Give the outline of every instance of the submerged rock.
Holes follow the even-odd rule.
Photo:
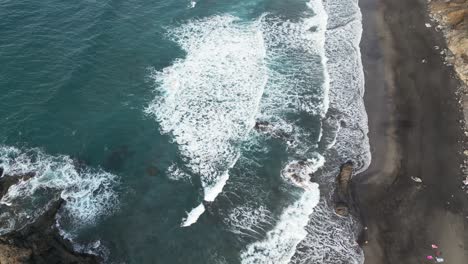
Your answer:
[[[257,130],[262,131],[263,131],[267,130],[270,125],[269,122],[265,121],[257,121],[255,124],[254,128]]]
[[[285,140],[289,140],[290,136],[289,134],[282,130],[275,127],[270,123],[266,121],[257,121],[255,124],[254,129],[258,131],[269,135],[274,138],[277,138]]]
[[[105,162],[105,166],[104,167],[110,170],[114,171],[118,171],[122,169],[128,159],[134,154],[129,148],[127,145],[122,145],[112,150],[110,154],[107,158]]]
[[[158,175],[158,168],[152,165],[151,165],[147,167],[146,170],[146,174],[150,176],[154,176]]]

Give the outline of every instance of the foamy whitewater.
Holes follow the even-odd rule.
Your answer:
[[[328,18],[325,47],[326,48],[327,66],[330,78],[330,106],[327,116],[324,120],[324,124],[332,133],[323,138],[324,146],[328,149],[327,162],[335,161],[337,165],[351,159],[356,164],[355,174],[364,170],[369,166],[371,159],[368,136],[367,114],[365,110],[363,99],[364,91],[364,76],[359,45],[362,33],[362,19],[357,0],[345,2],[337,0],[326,0],[324,3]],[[359,264],[364,262],[364,257],[361,249],[356,243],[356,223],[350,218],[337,217],[333,212],[333,208],[325,198],[311,215],[306,229],[308,233],[305,239],[297,245],[297,250],[290,263],[348,263]],[[329,177],[323,177],[323,184],[332,185],[339,168],[325,166],[325,174]]]
[[[65,202],[56,217],[56,224],[62,236],[71,240],[78,252],[95,252],[107,258],[106,263],[234,264],[238,263],[361,264],[364,256],[355,242],[358,225],[351,217],[340,217],[334,213],[331,197],[340,165],[349,160],[355,164],[355,173],[365,170],[370,161],[367,120],[363,102],[364,82],[359,45],[362,28],[358,0],[282,0],[74,1],[37,1],[32,5],[19,1],[2,2],[0,28],[0,88],[0,167],[6,169],[1,177],[24,174],[30,175],[10,188],[0,201],[0,234],[19,229],[31,222],[62,197]],[[36,146],[40,148],[22,148],[9,146]],[[84,164],[70,157],[76,157],[88,163]]]
[[[264,14],[256,20],[246,22],[231,15],[220,15],[189,21],[168,30],[168,37],[178,44],[186,53],[185,57],[174,61],[173,65],[152,73],[156,88],[156,98],[145,110],[159,122],[162,132],[172,136],[191,171],[200,176],[205,201],[212,202],[220,195],[230,178],[229,173],[243,155],[241,145],[260,145],[252,131],[256,120],[262,122],[265,133],[286,143],[289,160],[284,164],[280,174],[298,199],[285,208],[277,218],[265,207],[255,202],[234,208],[228,212],[223,221],[232,233],[245,237],[251,241],[241,253],[241,263],[338,263],[345,260],[349,263],[362,263],[362,251],[356,246],[352,220],[338,218],[327,203],[329,193],[325,193],[324,201],[320,202],[319,183],[331,187],[341,163],[352,159],[357,165],[357,172],[364,170],[371,161],[367,136],[367,118],[362,100],[364,83],[359,47],[362,28],[360,11],[356,1],[349,2],[313,0],[307,3],[309,10],[298,20],[285,20],[270,14]],[[207,208],[201,203],[189,212],[181,225],[185,227],[195,224]],[[322,122],[321,131],[311,131],[309,126],[297,125],[299,119]],[[170,178],[178,178],[178,169],[171,168]],[[319,169],[321,177],[312,177]],[[228,200],[237,194],[225,194]]]
[[[38,149],[19,149],[14,147],[0,146],[0,165],[4,170],[4,177],[31,173],[35,175],[27,180],[21,181],[17,184],[10,187],[0,202],[0,235],[18,229],[33,221],[45,211],[50,204],[60,198],[66,202],[59,216],[61,226],[65,225],[68,232],[72,232],[84,225],[92,224],[100,217],[112,213],[118,206],[118,201],[115,189],[118,181],[116,176],[99,169],[94,169],[86,167],[77,167],[72,159],[66,155],[56,156],[47,155]]]
[[[172,134],[182,154],[186,158],[187,166],[195,173],[200,175],[205,201],[213,201],[222,190],[229,177],[228,171],[236,162],[239,156],[238,145],[254,126],[255,117],[267,78],[267,69],[265,63],[265,46],[259,22],[243,23],[231,16],[218,16],[205,19],[192,21],[169,31],[169,36],[188,53],[184,59],[176,60],[174,64],[160,72],[155,71],[152,75],[157,84],[161,97],[156,99],[146,110],[147,113],[153,114],[160,123],[163,132]],[[188,226],[194,223],[204,210],[200,203],[181,225]]]

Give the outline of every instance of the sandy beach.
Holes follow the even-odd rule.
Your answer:
[[[363,35],[361,46],[366,82],[365,101],[369,122],[372,162],[368,170],[355,178],[354,191],[360,207],[363,225],[368,226],[368,243],[364,247],[366,264],[395,263],[435,263],[425,259],[429,255],[435,256],[437,250],[431,249],[431,244],[436,244],[441,257],[449,264],[468,263],[468,254],[465,244],[468,235],[464,226],[467,222],[466,205],[467,195],[461,190],[462,178],[460,166],[463,162],[464,136],[461,122],[463,118],[456,91],[461,86],[451,67],[444,66],[438,47],[445,48],[442,34],[424,25],[430,20],[426,12],[426,2],[421,0],[361,0],[360,5],[363,15]]]

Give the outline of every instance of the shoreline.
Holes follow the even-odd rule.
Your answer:
[[[467,253],[464,247],[464,207],[467,197],[461,189],[462,177],[460,166],[463,162],[463,113],[456,94],[461,85],[455,76],[453,68],[445,66],[439,53],[433,46],[446,47],[442,34],[426,27],[425,23],[430,20],[427,10],[427,3],[422,0],[360,0],[359,4],[363,17],[363,34],[361,42],[361,50],[366,82],[364,99],[369,122],[369,138],[371,147],[372,161],[368,169],[353,179],[353,191],[360,209],[362,224],[368,227],[368,244],[364,246],[365,262],[370,264],[387,263],[421,263],[432,253],[431,244],[438,244],[446,263],[468,263]],[[411,179],[421,178],[422,184]]]
[[[5,264],[35,263],[39,264],[58,263],[73,263],[96,264],[102,262],[102,257],[84,252],[79,252],[75,250],[71,241],[61,235],[56,223],[56,215],[66,202],[61,198],[50,203],[47,209],[34,221],[16,230],[0,235],[0,263]],[[28,173],[23,175],[4,175],[0,179],[0,200],[11,186],[17,183],[35,176],[35,173]]]

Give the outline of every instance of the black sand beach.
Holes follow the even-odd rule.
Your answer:
[[[468,263],[468,255],[465,246],[467,231],[464,227],[467,221],[465,207],[467,197],[461,189],[462,181],[460,166],[463,162],[464,139],[462,125],[462,112],[457,100],[456,92],[460,85],[451,68],[444,65],[440,52],[433,46],[445,47],[443,36],[432,28],[426,28],[425,23],[429,21],[426,10],[426,2],[422,0],[359,0],[362,11],[364,31],[361,46],[366,82],[365,100],[369,121],[372,162],[368,170],[355,178],[354,188],[361,210],[363,224],[368,226],[368,244],[363,247],[367,264],[392,263],[434,263],[425,259],[427,255],[435,254],[430,244],[437,244],[446,264]],[[411,179],[421,178],[422,184]]]

